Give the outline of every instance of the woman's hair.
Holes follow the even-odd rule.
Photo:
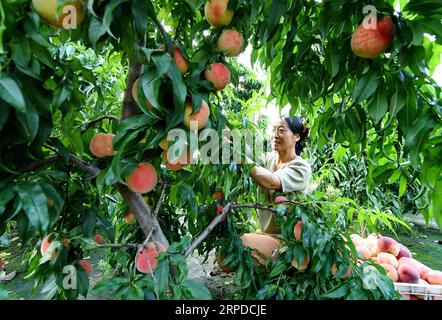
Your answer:
[[[294,116],[296,117],[291,118],[288,116],[282,118],[287,122],[288,126],[293,133],[295,134],[299,134],[300,138],[300,139],[296,144],[296,154],[299,155],[301,154],[305,146],[309,131],[309,128],[305,125],[304,125],[302,121],[299,117]]]

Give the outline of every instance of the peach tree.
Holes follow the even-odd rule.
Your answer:
[[[210,0],[87,0],[4,0],[0,7],[0,235],[17,232],[27,249],[24,266],[47,298],[72,299],[88,293],[90,266],[86,260],[92,249],[106,248],[106,273],[112,276],[96,286],[97,292],[110,292],[122,299],[149,299],[210,298],[210,293],[201,283],[189,278],[186,259],[196,248],[203,255],[217,248],[222,263],[236,270],[236,278],[244,289],[241,298],[394,298],[392,283],[381,269],[374,277],[374,286],[366,286],[367,266],[359,265],[349,236],[342,205],[355,206],[348,199],[322,204],[321,192],[287,210],[282,204],[273,209],[284,224],[284,254],[264,266],[271,272],[258,272],[251,250],[242,246],[239,235],[251,231],[250,210],[263,205],[247,172],[251,165],[194,163],[186,155],[180,165],[168,158],[166,136],[172,129],[187,129],[192,119],[200,129],[246,129],[259,134],[259,126],[244,120],[255,106],[249,101],[229,112],[229,100],[221,91],[232,97],[240,79],[236,57],[249,45],[252,49],[251,60],[267,70],[271,92],[268,101],[275,100],[281,108],[291,104],[290,114],[302,114],[313,127],[312,141],[320,148],[328,145],[364,157],[368,199],[377,187],[389,181],[400,198],[410,187],[420,189],[412,204],[421,209],[427,220],[433,217],[442,226],[441,89],[431,77],[439,63],[441,50],[441,8],[437,1],[360,1]],[[300,218],[305,222],[305,241],[293,241],[290,231]],[[71,270],[65,266],[74,266],[76,289],[64,285]],[[308,270],[298,268],[308,251],[312,262]],[[350,268],[355,270],[350,278],[341,277]],[[130,210],[136,224],[127,223]],[[221,192],[223,196],[213,199],[213,192]],[[359,27],[366,22],[372,29]]]

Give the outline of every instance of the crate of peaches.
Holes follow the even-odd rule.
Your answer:
[[[413,258],[410,250],[404,245],[389,237],[372,234],[364,238],[356,234],[352,234],[351,238],[360,258],[370,260],[378,264],[384,268],[388,277],[394,282],[396,290],[406,299],[411,300],[419,299],[430,300],[442,300],[442,271],[432,269],[421,262]]]

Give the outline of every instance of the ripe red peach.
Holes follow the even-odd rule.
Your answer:
[[[386,263],[381,263],[380,265],[384,268],[386,272],[388,277],[394,282],[397,282],[399,278],[397,270],[390,264]]]
[[[104,239],[103,235],[102,235],[98,233],[97,233],[94,238],[95,242],[98,244],[103,244],[105,239]]]
[[[298,221],[294,227],[294,231],[293,231],[295,238],[297,241],[301,241],[302,236],[302,232],[303,222],[301,219],[300,221]]]
[[[300,271],[306,270],[310,262],[310,258],[309,255],[305,255],[302,263],[300,266],[298,260],[295,258],[292,259],[292,265],[297,269]]]
[[[235,57],[239,55],[243,50],[244,43],[244,39],[241,34],[237,31],[232,29],[227,29],[229,30],[224,30],[218,40],[218,49],[225,53],[229,57]]]
[[[371,257],[371,253],[369,249],[365,246],[364,245],[360,245],[356,247],[356,251],[358,252],[358,255],[364,257],[366,259],[370,259]]]
[[[398,273],[400,281],[406,283],[418,283],[420,278],[418,271],[416,269],[409,265],[403,264],[405,265],[400,265],[398,269]]]
[[[86,260],[80,259],[82,260],[79,260],[78,264],[84,269],[88,277],[89,276],[90,276],[92,272],[92,268],[90,264]]]
[[[381,236],[378,240],[377,245],[380,251],[383,252],[390,253],[395,256],[399,255],[400,249],[399,244],[393,239],[389,237],[387,237]]]
[[[389,48],[393,40],[394,36],[394,26],[390,17],[384,17],[378,21],[375,29],[366,28],[363,23],[354,31],[351,40],[351,48],[355,55],[359,56],[359,57],[372,59],[376,57],[385,51]]]
[[[209,0],[206,4],[204,10],[206,18],[210,25],[216,28],[226,26],[230,24],[233,18],[234,12],[228,9],[228,0]]]
[[[93,155],[99,158],[113,156],[115,153],[112,146],[115,135],[111,134],[106,134],[101,133],[94,135],[90,142],[90,150]]]
[[[384,252],[380,252],[377,256],[377,260],[378,264],[389,264],[396,269],[397,269],[399,265],[397,259],[392,254]]]
[[[132,96],[134,100],[138,105],[139,103],[137,91],[138,85],[138,79],[134,81],[132,88]],[[153,106],[150,101],[146,99],[146,103],[149,109],[153,109]]]
[[[139,163],[132,173],[126,178],[126,182],[130,190],[137,193],[148,193],[152,191],[155,187],[157,183],[158,179],[156,171],[153,165],[144,161],[143,163]]]
[[[357,247],[359,245],[363,244],[364,239],[359,235],[357,234],[352,234],[350,237],[355,247]]]
[[[167,250],[165,246],[160,243],[149,242],[144,249],[138,251],[136,257],[136,267],[139,272],[148,274],[146,273],[154,272],[158,264],[158,260],[156,259],[160,252],[164,252]]]
[[[397,258],[398,260],[403,257],[412,258],[412,256],[410,250],[405,246],[403,244],[399,243],[399,246],[400,250],[397,256]]]
[[[224,89],[230,82],[231,77],[230,72],[226,65],[222,63],[215,63],[210,65],[209,70],[208,68],[205,72],[205,77],[207,81],[211,82],[214,86],[216,91],[220,91]]]
[[[188,72],[189,68],[190,65],[188,60],[184,57],[180,50],[180,48],[178,45],[174,45],[174,54],[173,56],[176,66],[181,73],[183,75],[184,75]],[[164,49],[165,47],[166,46],[162,45],[161,44],[160,49]]]
[[[188,148],[186,152],[182,152],[178,157],[173,159],[169,161],[168,156],[168,150],[164,151],[163,154],[163,160],[165,163],[167,168],[172,171],[177,171],[191,164],[193,156],[189,148]]]
[[[434,270],[432,270],[428,272],[427,277],[429,283],[433,285],[442,285],[442,271]]]
[[[220,201],[224,198],[224,195],[222,191],[217,191],[213,193],[212,196],[212,200],[215,200],[219,202]]]
[[[183,122],[185,127],[189,129],[191,128],[191,122],[195,122],[196,124],[196,128],[200,130],[206,126],[209,120],[210,114],[210,109],[206,101],[202,100],[202,103],[199,110],[198,111],[194,113],[193,110],[192,102],[189,100],[187,100],[185,105],[184,122]]]

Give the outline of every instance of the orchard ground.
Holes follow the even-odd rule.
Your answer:
[[[432,223],[427,227],[420,216],[410,215],[405,218],[413,226],[414,234],[406,234],[402,233],[397,235],[384,233],[383,235],[389,236],[394,238],[409,248],[413,252],[413,257],[433,269],[442,270],[442,232]],[[203,282],[211,292],[213,299],[226,300],[233,299],[235,292],[240,291],[240,287],[234,283],[234,273],[224,273],[217,265],[215,259],[215,251],[209,252],[209,258],[204,262],[204,256],[199,256],[196,252],[188,258],[189,273],[193,279]],[[11,237],[11,245],[7,248],[1,248],[0,256],[5,262],[5,271],[8,273],[14,271],[18,272],[16,276],[12,281],[4,282],[5,286],[9,293],[11,299],[23,299],[38,300],[43,299],[40,288],[32,292],[33,282],[32,278],[25,280],[26,274],[21,270],[25,269],[21,265],[21,258],[26,248],[22,247],[18,237]],[[89,261],[92,265],[93,271],[89,279],[91,288],[102,279],[103,275],[102,263],[105,256],[104,251],[110,249],[101,249],[92,251]],[[109,298],[105,295],[94,295],[93,289],[86,298],[88,300],[101,300]]]

